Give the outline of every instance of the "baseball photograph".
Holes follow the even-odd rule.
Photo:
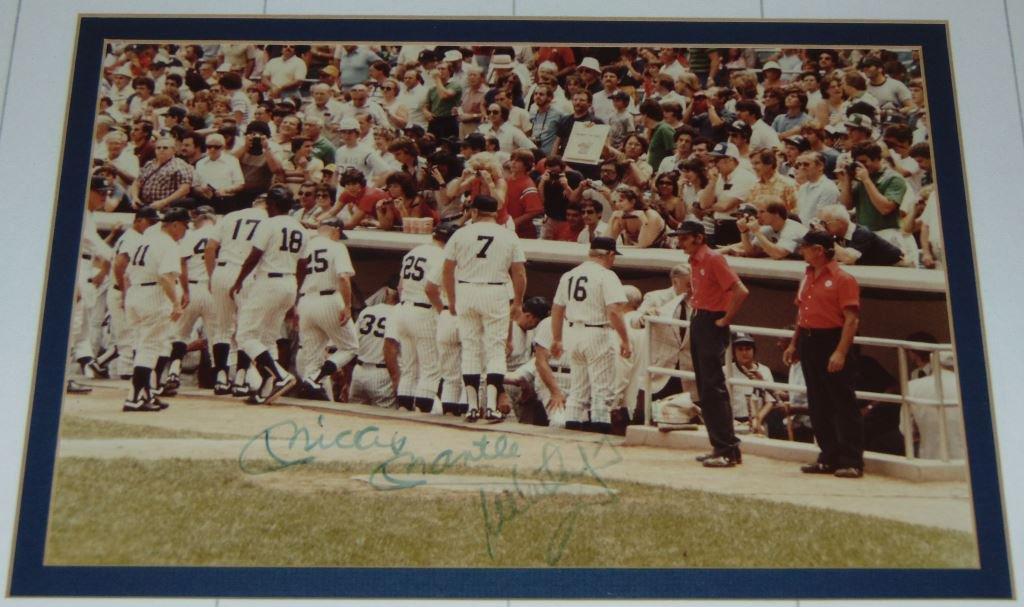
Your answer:
[[[447,569],[611,570],[983,570],[972,471],[976,433],[993,440],[986,416],[969,433],[963,409],[989,407],[961,391],[958,309],[951,299],[952,250],[970,252],[968,236],[949,228],[966,210],[953,120],[940,141],[931,106],[949,113],[951,95],[921,44],[872,46],[847,42],[700,43],[644,36],[644,22],[631,24],[635,43],[580,37],[537,43],[520,22],[517,41],[472,34],[475,21],[463,21],[462,37],[329,39],[296,35],[247,39],[106,36],[76,67],[78,117],[89,126],[63,150],[85,177],[84,199],[61,194],[60,211],[81,225],[71,304],[45,319],[65,328],[63,394],[53,406],[52,472],[40,541],[41,567]]]

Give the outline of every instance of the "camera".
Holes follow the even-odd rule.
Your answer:
[[[263,143],[261,135],[254,135],[252,138],[249,149],[249,154],[254,155],[262,155],[264,151]]]

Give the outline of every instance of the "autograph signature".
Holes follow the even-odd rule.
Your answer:
[[[539,482],[521,486],[517,469],[512,470],[513,490],[489,496],[481,489],[480,499],[487,550],[490,559],[495,560],[495,547],[507,525],[544,499],[560,494],[569,482],[573,473],[566,466],[560,446],[548,442],[543,448],[541,463],[534,472],[541,477]],[[591,477],[600,485],[604,492],[602,500],[598,502],[577,500],[559,520],[546,545],[544,555],[548,565],[556,565],[563,556],[568,543],[574,533],[580,513],[587,505],[602,505],[614,502],[618,499],[616,492],[605,483],[598,472],[622,461],[622,457],[606,437],[600,443],[577,446],[582,463],[580,469],[574,473]]]
[[[407,437],[397,431],[387,435],[376,425],[330,431],[324,427],[325,416],[317,417],[317,427],[312,429],[291,420],[282,421],[263,429],[245,443],[238,457],[239,468],[244,474],[261,475],[315,462],[322,453],[329,450],[380,451],[385,459],[374,467],[369,477],[370,486],[385,491],[408,489],[427,484],[428,479],[393,476],[401,474],[439,475],[456,465],[515,459],[521,458],[519,443],[503,434],[494,439],[485,434],[471,442],[469,449],[444,449],[430,459],[412,452]],[[531,472],[540,479],[527,484],[521,482],[517,464],[512,469],[513,490],[491,495],[481,490],[479,495],[487,553],[492,560],[496,560],[496,546],[511,523],[544,499],[563,493],[574,475],[590,476],[603,490],[601,501],[575,501],[558,521],[545,548],[545,560],[550,566],[558,563],[574,533],[579,516],[586,506],[607,504],[617,500],[616,492],[606,484],[597,472],[621,462],[622,458],[613,444],[606,438],[599,442],[576,446],[581,462],[578,469],[568,469],[560,446],[553,443],[544,444],[539,466]]]

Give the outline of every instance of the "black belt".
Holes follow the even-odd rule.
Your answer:
[[[356,357],[356,363],[361,365],[379,368],[385,368],[388,366],[384,363],[375,363],[363,361]]]
[[[156,282],[148,282],[144,283],[140,283],[138,286],[142,287],[153,286],[154,286],[158,283]]]
[[[92,259],[92,255],[88,254],[82,254],[81,257],[81,259],[86,260],[90,260]]]
[[[208,281],[204,280],[203,281],[197,280],[191,280],[191,279],[187,281],[191,284],[199,284],[202,282],[204,283]]]
[[[607,323],[601,324],[587,324],[576,322],[569,322],[569,326],[572,327],[579,325],[581,325],[587,328],[606,328],[611,326]]]
[[[557,373],[561,373],[566,374],[571,373],[571,369],[569,367],[557,366],[550,366],[552,372]]]
[[[478,283],[466,281],[459,280],[458,283],[461,284],[485,285],[494,286],[499,286],[506,285],[506,282],[492,282]]]
[[[336,293],[336,290],[332,289],[328,290],[325,290],[319,291],[319,295],[324,296],[326,296],[331,295]]]
[[[278,278],[288,276],[292,276],[292,274],[281,273],[275,272],[271,272],[273,273],[267,273],[266,276],[270,278]]]
[[[426,309],[429,309],[433,307],[432,304],[420,302],[408,302],[406,303],[411,303],[413,306]]]
[[[225,266],[229,263],[225,261],[224,261],[217,262],[216,266],[221,267]]]

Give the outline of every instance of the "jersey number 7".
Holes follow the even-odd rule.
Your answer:
[[[484,245],[478,253],[476,257],[481,258],[486,258],[488,249],[492,244],[494,240],[494,236],[489,236],[479,235],[477,238],[478,241],[484,241]]]

